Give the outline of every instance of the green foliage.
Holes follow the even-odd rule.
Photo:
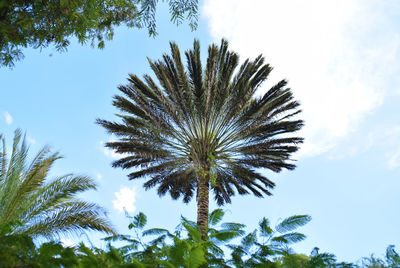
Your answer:
[[[66,50],[72,38],[76,38],[82,45],[88,43],[99,48],[104,48],[105,40],[112,40],[114,33],[114,27],[123,24],[129,27],[139,28],[146,27],[151,35],[156,35],[156,25],[155,16],[158,0],[51,0],[47,1],[31,0],[12,1],[0,0],[0,66],[13,66],[15,62],[23,58],[22,48],[26,47],[41,48],[54,45],[58,51]],[[197,28],[198,0],[168,0],[171,18],[174,23],[179,24],[187,17],[191,29]]]
[[[100,231],[108,233],[114,233],[113,229],[106,218],[104,210],[96,204],[77,199],[76,194],[92,189],[96,189],[96,184],[89,177],[67,175],[49,180],[48,175],[50,169],[56,160],[61,159],[57,153],[51,154],[49,149],[45,147],[33,158],[32,162],[28,164],[28,147],[19,130],[16,130],[10,157],[8,157],[4,138],[1,138],[2,143],[0,159],[0,237],[10,235],[28,235],[34,238],[53,238],[59,235],[92,230]]]
[[[78,259],[73,248],[68,247],[64,247],[58,242],[53,241],[36,246],[33,242],[32,238],[26,235],[9,235],[0,237],[0,267],[8,268],[15,267],[75,267],[78,263]]]
[[[129,261],[137,261],[141,263],[146,267],[177,267],[225,267],[224,252],[221,247],[227,242],[244,234],[244,225],[233,223],[221,223],[224,212],[219,209],[214,211],[209,215],[211,226],[209,229],[209,238],[206,242],[202,239],[201,232],[196,223],[183,217],[181,218],[181,222],[177,227],[174,233],[171,233],[167,230],[159,228],[148,229],[144,230],[147,220],[143,213],[139,213],[135,217],[131,217],[130,229],[134,232],[134,235],[122,235],[105,238],[109,242],[122,241],[128,244],[117,249],[125,252]],[[137,224],[139,219],[145,224]]]
[[[299,227],[303,226],[308,223],[311,219],[311,217],[307,215],[298,215],[294,216],[287,218],[280,223],[276,226],[276,230],[281,233],[283,233],[295,230],[296,229]]]
[[[0,236],[0,267],[13,267],[23,263],[28,263],[35,249],[35,245],[30,237],[23,235],[16,235],[12,236]]]
[[[315,247],[312,251],[310,255],[310,259],[309,262],[306,267],[324,267],[335,266],[336,262],[336,258],[335,255],[328,253],[321,253],[319,252],[319,248]]]
[[[385,265],[385,261],[382,259],[376,257],[372,254],[371,253],[370,257],[365,257],[360,261],[362,267],[373,268],[379,268],[392,267],[396,267],[396,266],[389,265]],[[398,263],[398,266],[400,266],[400,263]]]
[[[145,226],[147,222],[147,218],[143,213],[139,213],[139,214],[135,216],[133,222],[129,224],[128,228],[130,229],[135,228],[141,229]]]
[[[225,213],[222,209],[217,209],[209,214],[209,219],[208,238],[205,242],[202,238],[201,232],[196,223],[182,217],[181,222],[177,227],[173,234],[163,229],[152,229],[144,230],[145,225],[135,224],[140,221],[145,223],[148,221],[142,212],[132,218],[131,228],[134,232],[136,236],[123,235],[113,239],[107,238],[106,241],[115,241],[120,240],[136,246],[129,248],[127,256],[131,256],[130,260],[136,260],[142,263],[146,266],[154,265],[154,261],[162,267],[233,267],[261,267],[260,265],[270,264],[278,267],[279,263],[274,260],[277,256],[285,256],[289,249],[288,246],[299,241],[299,239],[276,239],[282,236],[288,236],[294,232],[286,232],[280,233],[269,226],[268,220],[264,218],[260,222],[258,230],[246,234],[244,230],[245,226],[243,224],[221,222]],[[294,216],[286,219],[277,226],[288,225],[288,230],[294,231],[293,225],[299,227],[305,224],[310,220],[310,216]],[[230,242],[242,237],[240,244],[227,244]],[[230,248],[232,259],[226,259],[225,254]],[[148,236],[159,236],[154,239],[149,240]],[[128,246],[122,246],[119,250],[126,250]],[[290,219],[298,219],[295,221]],[[145,242],[145,237],[148,242]]]
[[[245,233],[243,224],[222,222],[224,211],[219,209],[209,213],[209,220],[210,224],[208,240],[204,241],[201,237],[201,232],[196,223],[183,217],[173,233],[161,228],[146,229],[147,218],[143,213],[139,213],[133,217],[127,215],[130,220],[130,229],[131,235],[115,235],[103,239],[108,243],[105,248],[89,247],[82,243],[74,247],[64,247],[58,242],[50,242],[37,245],[33,242],[31,237],[24,235],[9,235],[0,237],[0,267],[33,267],[112,268],[121,268],[125,267],[142,268],[166,267],[176,268],[180,267],[191,268],[216,267],[239,267],[314,268],[346,268],[367,267],[391,268],[400,267],[399,256],[392,245],[387,248],[386,255],[384,259],[374,257],[364,258],[357,264],[341,262],[337,262],[334,254],[321,252],[318,248],[314,248],[310,255],[297,254],[289,246],[297,241],[273,239],[294,232],[299,227],[304,225],[310,218],[306,216],[292,216],[280,222],[275,228],[271,227],[269,222],[265,217],[260,221],[258,229],[251,232]],[[276,230],[282,223],[292,225],[283,233]],[[231,251],[230,259],[226,254]],[[114,242],[118,242],[118,247],[114,246]],[[294,224],[293,219],[297,219]]]
[[[278,256],[285,256],[290,250],[289,245],[305,240],[305,235],[293,231],[306,224],[311,220],[311,217],[306,215],[298,215],[289,217],[280,222],[275,228],[272,228],[267,218],[262,218],[257,229],[249,233],[243,237],[240,245],[227,245],[232,250],[230,263],[238,267],[265,267],[261,265],[267,265],[267,267],[276,267],[275,258]]]
[[[218,224],[222,219],[225,213],[224,212],[222,209],[217,209],[213,211],[212,211],[209,216],[209,224],[213,226],[214,225]]]
[[[395,251],[394,246],[395,245],[389,245],[386,251],[386,261],[390,267],[393,267],[400,266],[400,258],[399,254]]]
[[[308,264],[310,259],[309,257],[303,254],[295,254],[287,253],[289,254],[284,254],[284,256],[278,259],[278,263],[277,267],[293,268],[306,267],[307,267]]]

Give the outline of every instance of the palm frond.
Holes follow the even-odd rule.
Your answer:
[[[281,233],[289,232],[294,230],[298,228],[299,227],[303,226],[309,222],[311,221],[311,216],[307,215],[294,215],[296,216],[292,216],[285,219],[276,226],[276,230]]]
[[[211,225],[215,225],[219,223],[222,219],[225,214],[225,212],[221,209],[216,209],[210,213],[209,218],[209,222]]]
[[[147,218],[145,214],[141,212],[134,216],[133,221],[129,224],[128,228],[130,229],[134,228],[143,229],[147,222]]]
[[[290,232],[292,233],[288,233],[278,236],[277,236],[271,239],[274,242],[276,242],[280,244],[286,244],[288,245],[294,243],[299,242],[305,239],[307,237],[303,234],[295,232]]]
[[[92,179],[82,176],[67,175],[52,179],[48,179],[49,172],[55,161],[61,158],[58,153],[51,153],[48,147],[45,147],[37,153],[30,163],[27,163],[28,149],[20,130],[16,130],[11,154],[9,159],[3,152],[1,156],[0,205],[0,235],[13,234],[28,235],[35,238],[40,237],[50,238],[65,234],[80,232],[87,230],[94,230],[109,233],[115,233],[110,223],[106,218],[104,209],[95,204],[76,199],[76,195],[91,189],[96,189],[96,185]],[[4,138],[2,138],[3,147],[2,151],[6,152]]]

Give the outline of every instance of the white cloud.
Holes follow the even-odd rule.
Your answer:
[[[32,145],[36,144],[36,140],[29,136],[27,136],[27,139],[28,143],[32,144]]]
[[[133,188],[129,188],[124,186],[125,187],[120,187],[120,188],[119,192],[115,192],[116,200],[113,200],[113,205],[115,209],[123,213],[124,209],[128,212],[133,213],[136,209],[135,203],[136,201],[136,190],[133,186]]]
[[[332,159],[341,159],[345,157],[353,157],[356,155],[370,153],[374,155],[376,161],[383,161],[383,166],[390,169],[399,168],[400,166],[400,125],[389,125],[382,123],[380,124],[375,124],[373,130],[367,131],[365,129],[361,129],[356,132],[357,139],[348,137],[342,142],[341,146],[339,146],[330,151],[328,157]]]
[[[64,238],[60,239],[61,242],[64,247],[74,247],[76,243],[72,240],[68,238]]]
[[[97,173],[96,176],[96,177],[98,181],[102,181],[103,177],[101,173]]]
[[[105,142],[103,141],[101,141],[99,142],[101,150],[103,151],[104,155],[113,159],[117,159],[122,158],[120,157],[124,155],[123,154],[119,154],[117,153],[113,150],[106,147],[105,146]],[[111,139],[110,141],[112,141]]]
[[[5,112],[3,113],[6,123],[9,125],[11,125],[13,121],[13,117],[7,112]]]
[[[400,126],[394,126],[390,128],[387,128],[383,135],[380,136],[380,143],[386,146],[386,152],[385,156],[387,160],[387,167],[390,169],[400,168],[400,138],[399,140],[400,135]]]
[[[306,156],[317,155],[333,149],[346,137],[353,133],[368,115],[383,103],[385,97],[389,92],[389,81],[397,78],[399,68],[397,63],[400,59],[400,37],[395,21],[396,17],[393,10],[400,11],[400,2],[393,0],[383,2],[375,0],[348,0],[326,1],[312,0],[308,1],[296,0],[287,0],[275,1],[257,0],[253,1],[227,0],[214,1],[206,0],[203,9],[208,20],[211,34],[217,43],[223,36],[230,41],[230,46],[241,55],[242,60],[247,57],[254,57],[261,53],[274,68],[269,81],[264,89],[283,78],[288,78],[290,86],[302,104],[303,114],[306,124],[302,134],[307,139],[300,153]]]
[[[388,166],[391,170],[392,169],[400,167],[400,149],[399,151],[391,153],[390,155],[389,153]]]

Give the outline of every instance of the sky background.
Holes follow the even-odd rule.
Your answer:
[[[114,121],[116,111],[111,104],[112,96],[118,93],[117,86],[125,83],[128,73],[140,75],[151,73],[146,58],[156,59],[169,50],[169,39],[177,42],[182,51],[191,47],[195,37],[200,40],[203,60],[210,42],[219,43],[222,36],[229,40],[230,48],[238,52],[242,60],[248,57],[253,58],[262,53],[274,69],[268,82],[261,88],[261,92],[282,78],[287,78],[295,95],[301,102],[306,125],[301,134],[307,139],[297,156],[297,170],[277,174],[267,172],[277,185],[271,197],[260,199],[250,196],[236,196],[230,205],[223,207],[228,211],[224,220],[245,223],[250,231],[255,228],[259,219],[266,216],[274,223],[293,214],[309,214],[314,218],[302,231],[308,238],[294,247],[298,252],[309,253],[314,246],[334,254],[342,261],[355,261],[372,253],[382,257],[385,249],[390,243],[400,247],[400,115],[399,111],[400,103],[400,2],[396,0],[375,1],[371,0],[302,1],[298,0],[267,1],[211,0],[200,2],[199,28],[192,33],[186,23],[178,27],[169,22],[168,7],[161,3],[158,12],[158,37],[150,38],[147,31],[120,27],[116,29],[114,39],[107,43],[104,50],[98,50],[72,42],[66,53],[58,53],[52,48],[40,50],[25,49],[25,58],[12,69],[0,68],[0,133],[4,134],[10,145],[14,129],[19,128],[26,131],[32,154],[46,144],[64,156],[53,168],[52,175],[71,173],[89,175],[99,183],[98,191],[85,194],[83,198],[97,202],[108,210],[110,219],[121,233],[128,233],[123,207],[132,214],[142,211],[148,216],[149,227],[164,227],[172,230],[178,223],[180,215],[195,220],[196,208],[194,201],[186,205],[167,196],[159,198],[155,190],[146,191],[141,187],[145,180],[129,181],[126,176],[130,172],[111,168],[111,162],[118,156],[101,145],[112,138],[100,127],[94,123],[97,117]],[[90,233],[90,238],[97,242],[102,235]],[[79,242],[85,237],[68,238]],[[211,200],[211,208],[217,207]]]

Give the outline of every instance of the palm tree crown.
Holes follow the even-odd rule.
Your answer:
[[[28,235],[34,238],[39,237],[52,238],[62,234],[88,230],[94,230],[109,233],[115,233],[109,222],[104,216],[105,211],[96,204],[77,199],[76,194],[91,189],[96,189],[96,185],[89,177],[67,175],[48,181],[48,174],[53,163],[61,157],[56,153],[50,154],[49,148],[44,148],[35,156],[30,164],[27,162],[28,154],[28,147],[23,139],[21,143],[21,132],[16,130],[11,154],[8,158],[4,138],[0,137],[2,144],[0,152],[0,236],[7,235]]]
[[[144,185],[146,189],[157,186],[159,196],[169,192],[174,200],[182,196],[184,202],[189,202],[197,189],[199,227],[207,226],[209,189],[213,191],[216,201],[220,205],[231,201],[231,197],[236,192],[240,194],[252,193],[259,197],[271,194],[270,190],[275,184],[258,170],[264,168],[277,172],[296,167],[290,159],[290,154],[298,150],[298,144],[304,140],[291,134],[303,127],[303,121],[292,118],[299,113],[299,104],[294,98],[291,90],[286,87],[287,82],[283,79],[258,98],[254,97],[255,92],[267,78],[272,69],[270,65],[264,63],[264,58],[260,55],[253,61],[245,60],[237,70],[239,59],[237,54],[228,50],[228,43],[222,39],[221,46],[211,45],[208,50],[208,57],[204,71],[201,64],[199,42],[195,40],[193,49],[186,52],[187,68],[184,67],[178,47],[175,43],[171,43],[171,55],[163,55],[162,60],[154,61],[148,60],[158,82],[148,75],[144,75],[143,80],[132,74],[128,77],[129,84],[118,87],[122,94],[114,97],[113,104],[123,113],[119,115],[122,122],[114,122],[98,119],[98,123],[120,139],[105,145],[122,154],[121,158],[113,163],[113,167],[120,167],[135,170],[127,176],[132,179],[144,177],[148,178]]]

